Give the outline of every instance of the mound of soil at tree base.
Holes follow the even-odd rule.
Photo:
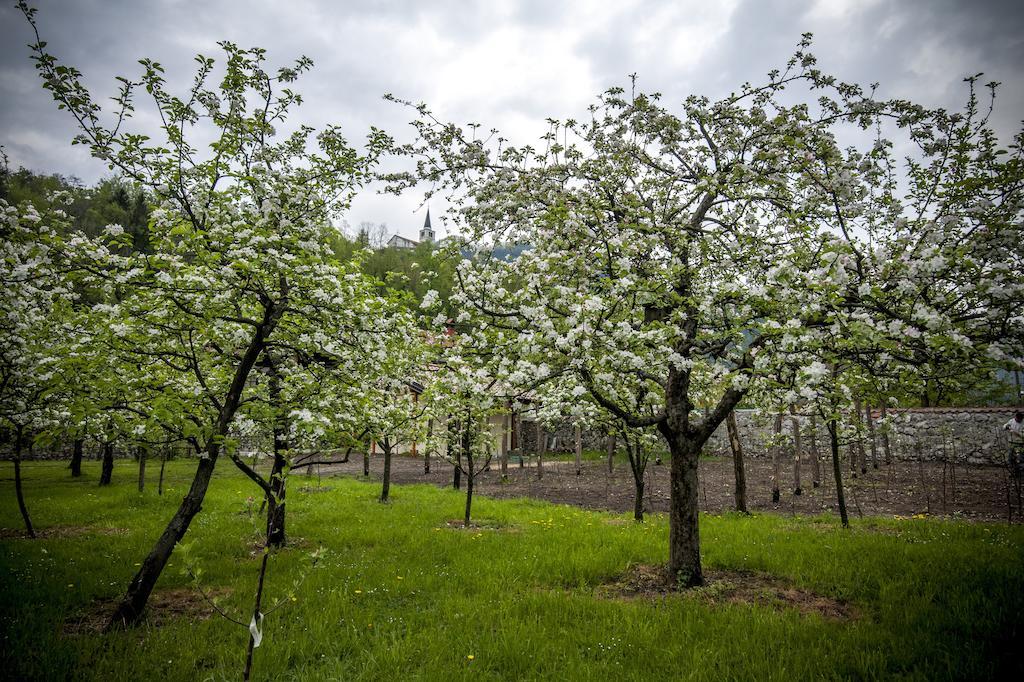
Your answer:
[[[954,468],[941,462],[898,461],[851,477],[845,461],[843,473],[848,511],[852,520],[862,516],[893,516],[910,517],[921,514],[985,521],[1021,521],[1022,515],[1004,467],[961,463]],[[634,500],[634,483],[627,464],[617,459],[610,475],[605,461],[585,461],[579,476],[572,461],[547,461],[540,480],[534,464],[522,467],[510,462],[507,480],[503,481],[498,464],[492,462],[490,470],[478,475],[474,492],[496,498],[528,497],[599,510],[632,512]],[[783,466],[780,503],[771,501],[772,460],[752,457],[746,461],[747,501],[749,511],[808,516],[826,513],[838,513],[830,459],[821,458],[822,481],[819,487],[812,486],[810,462],[802,463],[802,495],[794,495],[792,462]],[[719,513],[734,510],[734,475],[731,457],[703,459],[699,464],[701,512]],[[392,483],[431,483],[443,487],[452,485],[452,466],[434,457],[429,474],[423,474],[423,459],[395,455],[392,464]],[[647,466],[644,502],[645,512],[666,512],[669,504],[669,462],[658,465],[652,462]],[[365,480],[381,480],[382,456],[372,457],[370,479],[362,477],[362,457],[353,457],[349,463],[322,466],[319,476],[341,475]]]
[[[705,586],[680,591],[664,566],[635,565],[612,582],[599,587],[596,592],[599,596],[615,599],[661,599],[671,596],[696,599],[711,605],[726,604],[739,604],[780,610],[793,609],[804,615],[816,615],[826,619],[843,621],[855,618],[857,614],[851,605],[794,585],[784,578],[760,572],[729,570],[705,570]]]
[[[181,621],[191,622],[209,619],[216,611],[211,601],[229,595],[232,591],[226,587],[207,591],[205,595],[193,588],[176,588],[153,592],[147,605],[144,626],[159,627]],[[116,599],[94,600],[82,611],[66,620],[61,628],[63,636],[70,637],[102,633],[120,600]]]
[[[276,553],[291,550],[311,550],[315,548],[315,543],[303,537],[291,535],[286,535],[285,546],[277,548],[270,548],[271,553]],[[257,536],[252,538],[245,546],[246,556],[250,558],[261,558],[266,546],[265,542],[265,538]]]

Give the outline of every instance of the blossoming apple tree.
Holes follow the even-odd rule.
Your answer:
[[[701,585],[697,465],[702,446],[769,364],[756,358],[783,343],[789,329],[822,324],[814,309],[799,305],[794,287],[774,273],[806,261],[816,248],[814,218],[824,200],[807,178],[827,171],[815,151],[819,144],[835,145],[834,127],[841,123],[857,128],[872,127],[881,112],[897,112],[908,122],[921,115],[914,107],[872,101],[870,93],[819,72],[804,42],[786,69],[719,101],[690,96],[677,113],[662,105],[658,96],[612,89],[599,98],[586,121],[553,121],[540,146],[515,147],[495,134],[482,140],[475,125],[466,129],[437,120],[425,106],[418,106],[417,140],[406,149],[417,159],[416,179],[442,184],[457,207],[453,217],[474,241],[529,244],[516,261],[481,260],[461,266],[455,304],[521,347],[522,368],[540,382],[567,372],[576,375],[596,402],[633,428],[657,427],[671,452],[669,572],[681,586]],[[706,385],[721,387],[705,416],[695,412],[696,375],[707,375]],[[640,384],[658,406],[652,413],[635,409],[634,398]],[[809,102],[788,105],[799,88]]]
[[[311,66],[306,57],[275,72],[267,70],[265,51],[221,43],[225,58],[219,72],[214,59],[198,56],[196,77],[182,98],[168,91],[160,64],[143,59],[143,73],[136,79],[124,78],[112,112],[107,117],[82,83],[78,70],[60,63],[39,39],[33,47],[38,73],[60,107],[69,111],[79,124],[78,142],[87,145],[95,156],[151,190],[155,204],[151,216],[149,253],[126,253],[107,244],[92,244],[82,235],[69,240],[66,253],[81,283],[104,293],[105,307],[95,310],[95,323],[109,326],[117,340],[110,349],[159,379],[147,409],[162,423],[172,424],[201,454],[189,491],[136,574],[110,625],[137,623],[158,576],[201,506],[218,457],[225,451],[237,464],[240,459],[229,438],[236,413],[253,398],[250,387],[254,370],[267,350],[275,347],[301,358],[329,357],[344,372],[353,347],[348,336],[360,333],[375,310],[373,289],[353,264],[339,263],[330,250],[332,221],[347,204],[389,142],[385,135],[372,130],[362,155],[349,145],[336,126],[316,133],[306,125],[288,129],[288,114],[302,99],[289,85]],[[131,130],[131,118],[140,102],[147,102],[162,124],[162,141]],[[21,5],[34,28],[35,10]],[[204,149],[197,140],[212,140]]]

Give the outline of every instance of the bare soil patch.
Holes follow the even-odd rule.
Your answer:
[[[848,465],[844,463],[844,485],[850,517],[883,516],[912,517],[919,514],[979,521],[1020,521],[1022,517],[1009,491],[1005,467],[959,463],[954,470],[940,462],[898,461],[851,477]],[[507,480],[503,480],[497,463],[477,477],[475,491],[486,496],[503,499],[525,497],[605,511],[632,512],[634,500],[634,483],[627,464],[617,459],[610,474],[605,461],[585,461],[579,476],[572,461],[546,461],[539,479],[535,461],[521,468],[515,463],[509,463]],[[780,502],[772,502],[772,460],[765,458],[751,457],[746,460],[747,502],[750,512],[806,516],[838,512],[830,461],[823,457],[820,462],[823,478],[818,487],[812,486],[810,462],[802,462],[801,495],[796,495],[791,461],[783,466]],[[701,512],[725,513],[734,509],[734,473],[730,456],[702,459],[699,469]],[[392,462],[392,483],[429,483],[446,488],[452,484],[452,466],[434,458],[429,475],[423,473],[423,459],[396,455]],[[659,465],[650,462],[645,477],[644,511],[667,512],[669,505],[669,461]],[[363,480],[379,480],[383,466],[382,455],[371,457],[371,477],[362,477],[362,460],[322,467],[318,475],[354,477]]]
[[[664,566],[636,565],[610,583],[599,588],[597,592],[600,596],[616,599],[662,599],[673,595],[686,598],[694,598],[710,605],[727,604],[739,604],[780,610],[793,609],[804,615],[814,615],[831,620],[846,621],[856,617],[856,612],[849,604],[797,587],[784,578],[760,572],[728,570],[705,571],[705,586],[680,592]]]
[[[271,548],[271,552],[274,553],[291,550],[299,550],[310,549],[314,547],[313,543],[307,539],[299,536],[287,535],[284,547],[278,548]],[[265,546],[265,539],[261,537],[254,537],[246,546],[247,554],[249,558],[256,558],[261,557]]]
[[[128,530],[123,528],[83,526],[52,526],[50,527],[34,529],[37,539],[56,539],[78,537],[86,535],[122,536],[128,535]],[[0,528],[0,539],[30,539],[24,528],[13,529],[7,528]]]
[[[216,612],[207,598],[193,588],[176,588],[153,592],[147,606],[144,624],[150,627],[160,627],[184,620],[191,622],[208,619]],[[97,634],[102,633],[119,602],[118,599],[94,600],[87,608],[65,621],[62,627],[62,634],[66,637]],[[221,588],[206,592],[210,600],[230,595],[231,589]]]

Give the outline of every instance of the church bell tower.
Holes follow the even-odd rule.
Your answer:
[[[424,224],[419,233],[419,241],[422,243],[428,242],[432,244],[435,240],[435,233],[431,226],[431,222],[429,208],[428,208]]]

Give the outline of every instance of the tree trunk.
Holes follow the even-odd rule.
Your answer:
[[[794,452],[794,485],[793,494],[797,496],[802,495],[801,478],[801,459],[802,449],[799,417],[796,413],[795,406],[791,406],[791,412],[792,432]]]
[[[269,483],[271,488],[266,497],[267,509],[266,533],[268,546],[276,548],[284,547],[287,541],[286,530],[286,477],[284,472],[287,462],[286,456],[282,455],[278,449],[278,445],[275,441],[274,460],[271,471]]]
[[[433,418],[429,418],[427,428],[427,439],[424,448],[424,474],[430,474],[430,449],[431,439],[433,431],[434,422]]]
[[[812,463],[812,484],[813,488],[817,488],[821,485],[822,476],[819,449],[818,451],[817,432],[816,416],[813,412],[810,416],[809,451]]]
[[[219,447],[212,443],[207,450],[207,456],[200,459],[191,485],[179,508],[146,558],[129,585],[127,593],[112,616],[107,629],[130,626],[136,624],[142,615],[149,596],[169,558],[175,546],[184,535],[195,515],[200,511],[219,453]]]
[[[864,445],[863,420],[862,415],[863,411],[860,399],[855,399],[855,409],[856,417],[855,424],[857,428],[857,438],[856,445],[857,455],[859,459],[860,473],[865,475],[867,471],[867,462],[866,451]]]
[[[145,483],[145,473],[147,457],[148,453],[147,448],[141,446],[138,450],[138,458],[139,462],[138,471],[138,492],[142,493],[144,491]]]
[[[445,450],[447,460],[454,466],[452,483],[454,489],[460,489],[460,475],[457,464],[460,460],[458,441],[458,432],[459,426],[456,422],[453,414],[448,414],[446,421],[446,441]]]
[[[668,443],[671,457],[670,486],[669,573],[680,588],[700,586],[704,583],[700,559],[698,466],[701,446],[663,423],[658,425]]]
[[[646,460],[643,459],[639,439],[632,443],[627,432],[625,439],[627,454],[634,480],[635,487],[634,506],[634,518],[636,522],[644,522],[643,507],[643,498],[645,487],[645,482],[644,477],[646,465]]]
[[[262,624],[263,615],[260,611],[262,598],[267,570],[269,555],[269,547],[265,547],[263,552],[252,618],[256,624],[257,630]],[[245,667],[243,673],[243,681],[246,682],[251,679],[252,664],[255,645],[256,645],[254,635],[250,631],[250,637],[248,641]]]
[[[871,406],[867,406],[864,410],[864,414],[867,418],[867,437],[871,452],[871,469],[879,469],[879,445],[878,441],[874,436],[874,418],[871,414]]]
[[[881,407],[881,417],[883,420],[883,424],[881,430],[881,438],[885,464],[890,466],[892,463],[892,454],[889,430],[889,425],[886,420],[887,418],[887,409],[886,402],[883,400]]]
[[[99,481],[100,486],[110,485],[112,480],[112,472],[114,464],[114,448],[113,443],[105,443],[103,447],[101,474]]]
[[[368,448],[364,450],[363,463],[363,477],[369,477],[370,473],[370,463],[371,451],[375,454],[376,444],[376,440],[371,440]]]
[[[508,478],[508,456],[510,435],[511,423],[511,415],[508,413],[504,413],[502,423],[502,431],[500,449],[500,461],[501,479],[505,482]]]
[[[735,483],[734,494],[736,512],[748,513],[746,498],[745,470],[742,447],[736,422],[734,409],[726,416],[727,431],[733,458]]]
[[[578,424],[575,428],[575,460],[576,474],[577,476],[581,475],[582,463],[582,429]]]
[[[71,461],[69,466],[72,477],[76,478],[81,476],[81,468],[83,457],[84,443],[83,439],[78,438],[73,441],[73,451]]]
[[[158,482],[158,495],[162,497],[165,467],[167,456],[167,447],[161,449],[161,463]]]
[[[609,475],[613,473],[614,461],[614,457],[617,443],[616,442],[617,438],[615,434],[609,434],[607,445],[607,461],[608,473]]]
[[[643,477],[641,477],[635,481],[636,488],[634,502],[634,518],[636,522],[644,522],[644,515],[643,498],[645,487],[645,483]]]
[[[773,428],[773,438],[774,438],[773,451],[772,503],[779,503],[781,498],[780,492],[781,460],[783,447],[781,441],[781,436],[783,417],[781,412],[776,415]]]
[[[237,410],[252,369],[264,348],[266,338],[273,330],[284,308],[271,307],[264,310],[264,321],[257,329],[235,371],[216,421],[214,432],[220,438],[211,438],[206,447],[205,457],[201,457],[189,490],[178,509],[132,580],[125,595],[107,625],[107,630],[136,624],[141,618],[147,601],[175,546],[185,534],[193,518],[201,509],[220,451],[219,441],[228,434],[230,425]]]
[[[26,529],[27,534],[31,539],[35,539],[36,535],[28,512],[23,493],[21,471],[21,456],[23,445],[23,427],[19,425],[15,429],[15,451],[13,460],[14,468],[16,496],[20,512],[22,516]]]
[[[382,491],[380,497],[380,502],[384,503],[388,502],[389,498],[392,449],[389,438],[386,437],[382,443],[382,449],[384,457],[384,468],[382,480]]]
[[[269,384],[269,393],[271,405],[275,411],[272,434],[273,438],[273,454],[274,458],[269,479],[270,490],[264,494],[267,505],[267,523],[266,527],[267,545],[274,548],[284,547],[286,543],[286,470],[288,463],[290,445],[287,438],[290,427],[288,415],[281,406],[280,393],[281,389],[280,378],[276,365],[272,362],[267,362],[270,371]]]
[[[858,476],[857,471],[857,454],[855,445],[851,442],[847,443],[851,478],[855,480]],[[855,427],[857,421],[855,418],[852,422]]]
[[[537,440],[537,478],[538,480],[542,479],[543,473],[543,458],[546,451],[546,434],[542,423],[538,417],[536,424]]]
[[[25,503],[22,486],[21,467],[21,461],[20,454],[13,459],[14,468],[16,496],[19,508],[21,514],[26,528],[26,532],[30,539],[35,539],[36,535]]]
[[[462,437],[464,426],[461,422],[457,422],[456,426],[454,446],[455,450],[455,466],[453,470],[453,488],[457,490],[461,489],[461,483],[463,459],[463,444]]]
[[[843,527],[849,527],[849,523],[842,480],[837,425],[836,421],[833,417],[827,423],[829,435],[834,475],[837,494],[837,501]]]
[[[474,460],[471,451],[467,447],[466,452],[466,460],[468,468],[466,479],[466,498],[464,514],[464,528],[469,529],[471,520],[471,509],[473,494],[475,474],[474,465]]]

